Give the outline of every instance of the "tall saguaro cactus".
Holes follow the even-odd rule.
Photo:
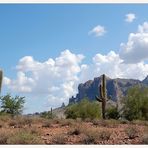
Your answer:
[[[53,116],[52,107],[50,112],[51,114],[51,118],[53,118]]]
[[[108,99],[107,97],[106,86],[106,79],[105,74],[103,74],[102,79],[102,84],[100,84],[99,89],[100,93],[100,97],[96,96],[96,100],[100,102],[102,102],[102,118],[105,119],[106,119],[105,114],[106,107],[106,103]]]
[[[0,70],[0,91],[1,93],[2,82],[3,76],[3,72],[4,71]]]

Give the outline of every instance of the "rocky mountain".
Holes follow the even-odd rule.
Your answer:
[[[148,75],[143,81],[132,79],[122,79],[120,78],[112,79],[108,77],[106,77],[106,81],[107,93],[108,96],[111,96],[112,101],[116,102],[117,101],[123,96],[127,93],[127,90],[135,85],[148,86]],[[101,84],[102,76],[94,78],[94,80],[90,80],[84,83],[79,84],[78,89],[78,93],[75,97],[73,96],[69,99],[69,103],[79,102],[80,101],[84,98],[86,97],[90,99],[91,100],[95,100],[95,96],[98,95],[100,95],[99,92],[98,86]]]

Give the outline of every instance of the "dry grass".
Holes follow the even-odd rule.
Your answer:
[[[72,119],[62,119],[60,123],[62,127],[63,126],[73,126],[75,123],[76,122]]]
[[[142,144],[148,144],[148,133],[145,133],[142,137]]]
[[[0,133],[0,144],[7,144],[7,141],[11,134],[10,133],[10,132],[3,130],[1,130]]]
[[[77,123],[74,124],[76,125],[73,125],[68,133],[70,135],[79,135],[84,132],[84,129],[81,124]]]
[[[83,143],[86,144],[95,144],[97,139],[98,139],[99,134],[97,130],[93,129],[88,129],[82,132],[85,134],[85,138],[83,139]]]
[[[134,120],[130,123],[132,124],[139,125],[148,126],[148,121],[136,120]]]
[[[138,132],[137,128],[133,126],[130,126],[126,128],[125,131],[125,132],[129,139],[133,139],[137,137],[138,135],[137,136]]]
[[[48,128],[52,127],[52,122],[49,120],[50,121],[46,120],[48,121],[44,121],[42,125],[42,128]]]
[[[104,130],[105,131],[101,131],[99,134],[99,139],[102,140],[109,140],[111,135],[111,132]]]
[[[108,125],[107,121],[102,119],[101,120],[95,119],[92,121],[93,125],[105,127],[109,126]]]
[[[54,144],[65,144],[66,142],[66,138],[64,134],[57,134],[53,136],[52,141]]]
[[[27,130],[20,130],[16,131],[14,134],[13,132],[13,136],[12,136],[7,139],[7,143],[10,144],[42,144],[42,142],[39,138],[37,134],[34,133],[34,134]]]
[[[9,126],[12,127],[17,126],[18,122],[17,124],[17,121],[13,120],[10,120],[8,123]]]

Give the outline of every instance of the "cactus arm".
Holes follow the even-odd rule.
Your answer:
[[[101,100],[98,96],[95,96],[96,100],[100,102],[102,102],[102,98]]]

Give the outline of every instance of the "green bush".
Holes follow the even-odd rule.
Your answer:
[[[83,99],[80,103],[78,103],[68,106],[65,113],[67,118],[74,118],[72,119],[80,118],[84,119],[89,118],[91,119],[98,118],[101,116],[100,106],[95,102],[91,102],[87,99]]]
[[[55,118],[55,116],[52,112],[51,114],[51,111],[43,111],[45,112],[41,112],[40,117],[44,118],[49,119]]]
[[[117,107],[111,107],[107,109],[106,112],[106,117],[109,119],[118,119],[119,117],[119,113],[117,109]]]
[[[13,97],[9,94],[6,95],[1,97],[0,96],[1,104],[1,110],[2,108],[1,112],[4,113],[6,113],[12,115],[12,116],[21,114],[22,113],[25,101],[24,98],[26,97],[21,97],[17,96]]]
[[[124,117],[129,120],[133,120],[140,119],[148,120],[148,87],[141,87],[135,86],[137,87],[130,88],[127,94],[124,99],[123,103],[124,103],[123,113],[123,117]]]

